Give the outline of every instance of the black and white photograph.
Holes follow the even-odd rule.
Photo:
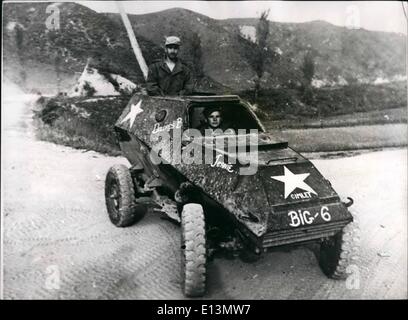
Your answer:
[[[187,318],[200,311],[202,315],[250,315],[250,305],[239,300],[407,300],[407,141],[407,26],[408,4],[404,1],[6,1],[2,2],[1,168],[1,300],[238,300],[227,305],[209,305],[197,311],[186,306],[177,308],[164,304],[153,313]]]

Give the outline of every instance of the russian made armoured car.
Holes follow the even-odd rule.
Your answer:
[[[323,272],[330,278],[346,278],[347,268],[355,254],[353,245],[355,222],[348,208],[352,203],[352,198],[343,203],[330,184],[310,161],[289,147],[287,142],[278,140],[265,132],[264,128],[248,104],[237,96],[210,96],[154,97],[142,95],[134,95],[115,124],[115,132],[123,154],[132,166],[114,165],[107,174],[105,185],[106,204],[110,220],[118,227],[130,226],[142,218],[150,206],[164,213],[181,224],[181,250],[182,286],[185,296],[201,296],[205,293],[206,267],[210,257],[220,251],[238,256],[256,258],[274,247],[314,242],[320,245],[318,259]],[[191,129],[202,127],[204,120],[203,111],[214,106],[222,108],[223,119],[233,133],[201,136]]]

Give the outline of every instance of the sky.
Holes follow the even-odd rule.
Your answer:
[[[407,22],[401,1],[121,1],[127,13],[132,14],[144,14],[176,7],[188,9],[205,15],[215,19],[258,17],[262,11],[270,9],[268,20],[282,22],[304,22],[316,20],[323,20],[339,26],[346,26],[356,28],[360,27],[369,30],[392,32],[407,34]],[[114,1],[75,1],[98,12],[119,12]],[[408,15],[408,7],[405,2],[405,10]]]

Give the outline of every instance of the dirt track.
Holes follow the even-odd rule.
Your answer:
[[[104,177],[109,167],[116,163],[126,163],[126,159],[108,157],[92,152],[84,152],[35,140],[30,129],[28,108],[21,99],[12,101],[11,96],[3,105],[5,113],[2,136],[2,188],[4,237],[3,250],[4,273],[3,294],[5,299],[183,299],[180,288],[179,228],[154,213],[149,214],[137,225],[123,229],[116,228],[108,220],[104,202]],[[354,197],[361,224],[360,263],[355,275],[359,276],[359,289],[348,289],[345,281],[328,280],[320,270],[313,252],[304,247],[289,252],[279,251],[270,253],[256,263],[248,264],[238,260],[217,259],[209,265],[207,298],[214,299],[362,299],[407,298],[407,149],[375,152],[347,158],[313,161],[341,195]]]

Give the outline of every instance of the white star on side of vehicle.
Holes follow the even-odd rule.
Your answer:
[[[131,110],[121,122],[122,123],[126,122],[126,121],[130,120],[130,127],[128,128],[132,128],[133,125],[136,117],[139,114],[143,112],[143,111],[141,108],[142,99],[136,105],[132,104],[131,106]]]
[[[284,167],[284,175],[282,176],[271,176],[271,178],[280,181],[284,183],[284,195],[285,199],[297,188],[310,192],[317,195],[317,193],[308,185],[303,181],[311,174],[309,173],[299,174],[295,174],[290,171],[285,165]]]

